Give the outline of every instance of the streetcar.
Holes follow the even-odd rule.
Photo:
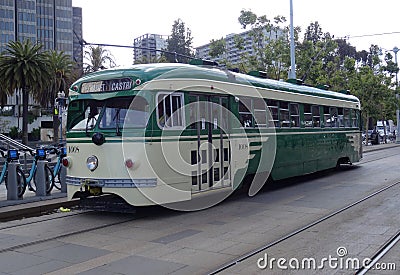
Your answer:
[[[128,68],[107,69],[84,76],[70,86],[67,116],[67,157],[63,160],[68,172],[66,178],[68,198],[103,198],[107,195],[121,199],[131,206],[163,205],[172,206],[182,210],[195,210],[204,208],[219,202],[241,187],[247,187],[250,195],[256,194],[266,182],[304,175],[331,168],[342,164],[358,162],[362,158],[360,100],[346,92],[334,92],[327,89],[307,86],[294,80],[278,81],[265,78],[265,73],[256,71],[244,74],[213,66],[206,66],[200,60],[192,64],[167,63],[134,65]]]

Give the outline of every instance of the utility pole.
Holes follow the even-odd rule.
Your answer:
[[[295,56],[295,52],[294,35],[293,16],[293,5],[292,0],[290,0],[290,49],[291,67],[289,73],[289,79],[296,79],[296,75]]]
[[[396,135],[396,143],[400,143],[400,115],[399,104],[398,83],[398,72],[396,72],[396,86],[395,84],[396,90],[397,107],[396,112],[397,128]],[[399,48],[395,46],[392,51],[394,52],[395,56],[395,62],[397,67],[398,67],[397,54],[399,50]]]

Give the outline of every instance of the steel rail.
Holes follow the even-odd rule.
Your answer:
[[[398,231],[392,238],[388,240],[380,250],[371,258],[371,262],[366,266],[364,266],[355,273],[357,275],[361,275],[365,274],[374,267],[377,262],[385,255],[389,252],[392,247],[398,242],[400,241],[400,231]]]
[[[247,259],[265,250],[278,244],[311,228],[349,209],[377,195],[399,184],[400,181],[397,181],[374,192],[344,207],[339,209],[312,222],[298,229],[291,232],[276,240],[263,245],[226,263],[222,265],[216,269],[209,272],[210,275],[219,273],[226,270]]]

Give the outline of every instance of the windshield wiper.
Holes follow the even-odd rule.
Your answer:
[[[120,130],[119,122],[120,118],[120,110],[122,109],[117,109],[116,114],[114,116],[113,120],[116,120],[116,134],[117,136],[121,136],[122,134]]]

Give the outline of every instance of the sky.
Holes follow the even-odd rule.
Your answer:
[[[272,19],[277,15],[285,16],[289,23],[290,11],[290,0],[200,0],[196,1],[180,0],[152,0],[148,1],[122,0],[72,0],[74,7],[83,7],[83,39],[90,43],[132,45],[135,38],[147,33],[171,35],[173,22],[180,18],[191,31],[193,39],[193,48],[209,43],[210,39],[218,39],[232,33],[238,33],[243,31],[238,21],[241,9],[251,10],[259,16],[266,15],[268,19]],[[294,26],[300,26],[303,32],[311,22],[318,21],[324,32],[328,32],[336,37],[350,36],[348,42],[359,50],[367,50],[372,43],[379,46],[385,51],[389,51],[396,46],[400,48],[400,22],[399,18],[400,0],[383,0],[379,1],[365,0],[293,0]],[[113,55],[118,65],[131,65],[133,60],[133,49],[107,48]],[[395,33],[391,34],[359,37],[353,37],[371,34]],[[300,35],[302,39],[304,33]]]

